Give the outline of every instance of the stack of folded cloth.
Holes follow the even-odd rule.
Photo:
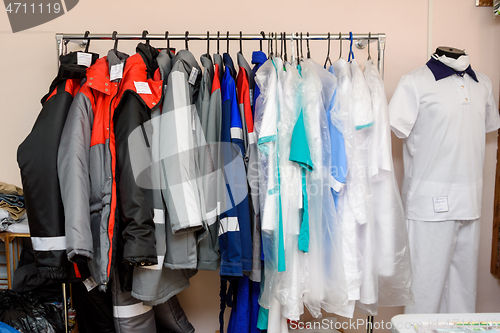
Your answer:
[[[27,225],[27,219],[24,198],[22,189],[16,186],[2,182],[0,182],[0,232],[4,231],[19,232],[29,232],[29,229],[25,230]],[[17,224],[22,222],[23,226],[15,227],[14,224]],[[12,225],[13,228],[9,227]]]

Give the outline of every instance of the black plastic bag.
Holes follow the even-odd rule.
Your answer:
[[[33,292],[23,293],[18,293],[11,290],[2,290],[0,293],[0,321],[5,323],[22,332],[31,333],[65,333],[64,321],[61,312],[54,304],[48,303],[44,304],[40,302],[40,298],[38,294]]]

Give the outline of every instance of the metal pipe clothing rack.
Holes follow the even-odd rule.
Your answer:
[[[61,55],[64,53],[64,45],[71,41],[81,40],[83,44],[91,40],[185,40],[187,45],[187,41],[199,40],[228,41],[269,41],[274,42],[283,40],[323,40],[327,41],[334,40],[355,40],[357,49],[364,49],[372,41],[377,41],[378,51],[378,70],[383,80],[384,76],[384,69],[386,33],[350,34],[321,34],[297,33],[293,34],[282,33],[279,35],[276,33],[266,35],[263,31],[259,34],[229,34],[229,31],[224,35],[219,32],[216,34],[205,33],[207,34],[191,34],[187,31],[183,34],[169,34],[168,31],[163,34],[149,34],[146,30],[141,34],[117,34],[116,31],[111,34],[91,34],[87,32],[84,34],[74,34],[56,33],[56,39],[58,54]],[[367,333],[373,333],[374,316],[368,316],[367,327]]]
[[[313,34],[295,33],[280,35],[282,33],[275,33],[272,37],[270,33],[267,36],[263,31],[259,34],[229,34],[211,34],[207,32],[206,34],[191,34],[187,32],[184,34],[169,34],[168,31],[163,34],[149,34],[146,30],[141,34],[117,34],[115,31],[111,34],[92,34],[88,33],[82,34],[76,34],[56,33],[56,39],[58,54],[62,55],[64,51],[64,45],[71,41],[82,41],[83,44],[88,41],[93,40],[176,40],[193,41],[197,40],[230,41],[281,41],[282,39],[289,40],[303,40],[307,41],[312,40],[351,40],[350,34],[345,34],[341,33],[337,34]],[[370,41],[376,41],[378,45],[378,69],[382,78],[384,78],[384,65],[386,37],[385,33],[367,33],[365,34],[352,34],[352,39],[356,41],[356,47],[363,50]]]

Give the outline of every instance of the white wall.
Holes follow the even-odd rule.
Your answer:
[[[12,34],[5,11],[0,13],[0,80],[0,117],[1,121],[0,142],[0,180],[21,185],[16,158],[17,147],[30,131],[40,109],[39,100],[46,92],[56,72],[56,48],[54,36],[55,32],[80,33],[89,30],[94,33],[111,33],[114,29],[121,33],[139,33],[146,29],[153,33],[163,33],[167,29],[172,33],[182,33],[186,30],[195,33],[222,31],[253,33],[275,31],[323,33],[354,32],[385,32],[387,36],[385,83],[389,99],[401,76],[425,63],[428,57],[427,50],[428,2],[424,0],[412,1],[383,0],[335,1],[312,0],[306,1],[291,0],[286,2],[259,0],[245,1],[215,0],[211,1],[191,0],[180,1],[82,0],[75,8],[60,18],[24,32]],[[442,45],[468,49],[473,68],[488,75],[493,83],[497,101],[500,88],[500,19],[493,20],[491,8],[476,8],[473,0],[434,0],[433,13],[432,48]],[[487,135],[484,181],[478,300],[477,309],[481,312],[500,312],[500,282],[489,273],[496,153],[496,133]],[[192,286],[180,294],[180,299],[190,319],[199,332],[213,332],[218,326],[218,274],[213,272],[200,272],[192,281]],[[402,142],[393,137],[393,152],[399,182],[402,178]],[[326,42],[312,41],[311,46],[312,57],[320,63],[324,62],[326,54]],[[90,49],[103,55],[112,45],[113,41],[93,41]],[[385,308],[375,319],[389,321],[392,316],[401,312],[402,308]],[[190,42],[190,49],[197,57],[205,51],[205,42]],[[133,54],[136,42],[123,42],[119,44],[119,49]],[[258,42],[248,42],[243,45],[245,55],[258,48]],[[332,42],[332,58],[336,59],[338,52],[338,42]],[[355,50],[357,59],[366,59],[366,51]],[[231,42],[231,54],[237,52],[238,42]],[[183,42],[173,42],[174,46],[183,48]],[[153,45],[164,46],[165,42],[152,42]],[[221,42],[221,51],[225,51],[225,42]],[[344,56],[349,45],[344,42]],[[372,47],[372,57],[376,52],[376,47]],[[216,50],[214,41],[210,50]]]

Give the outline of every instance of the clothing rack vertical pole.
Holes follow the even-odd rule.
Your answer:
[[[367,327],[367,333],[373,333],[374,316],[368,316]]]
[[[66,283],[62,283],[63,302],[64,316],[65,329],[65,333],[68,333],[68,311],[67,307],[66,288]]]
[[[384,80],[385,68],[384,57],[385,59],[385,48],[386,38],[385,34],[381,35],[379,33],[378,42],[378,65],[379,73],[382,79],[383,80]]]

